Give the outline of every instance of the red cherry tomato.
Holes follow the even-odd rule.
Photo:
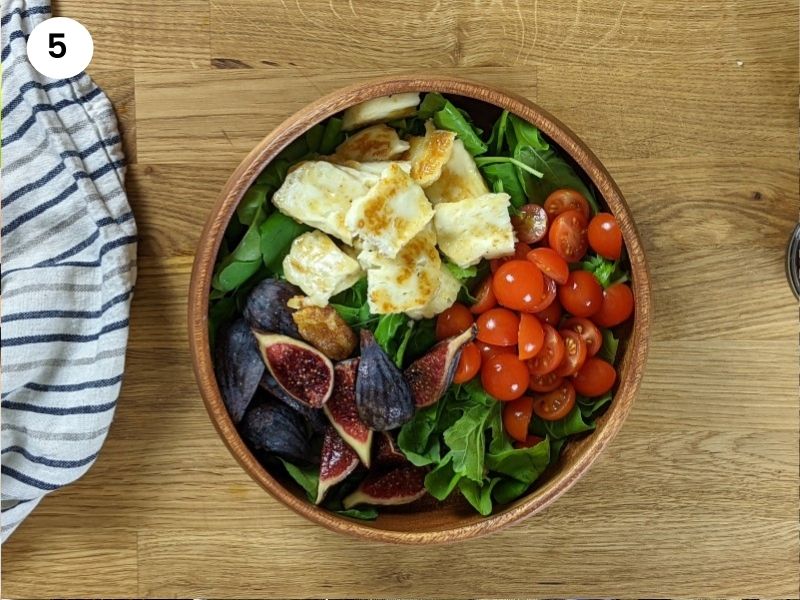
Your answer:
[[[564,341],[565,347],[565,354],[562,361],[555,371],[556,374],[563,377],[567,377],[575,374],[583,365],[587,357],[587,346],[581,335],[573,330],[564,329],[559,332]]]
[[[478,347],[472,342],[468,342],[462,349],[458,364],[454,375],[453,382],[457,384],[464,383],[474,378],[479,372],[482,360],[481,353]]]
[[[540,241],[546,236],[548,224],[548,217],[546,211],[542,206],[535,204],[526,204],[519,209],[521,214],[511,217],[511,221],[519,240],[528,244],[532,244]]]
[[[510,310],[498,307],[489,310],[481,314],[477,320],[478,329],[477,336],[478,340],[490,344],[498,346],[512,346],[517,344],[518,338],[519,322],[520,320],[518,315]]]
[[[560,387],[543,395],[537,396],[534,401],[533,409],[537,416],[545,420],[553,421],[561,419],[567,416],[575,405],[576,399],[576,390],[570,382],[564,381]]]
[[[521,448],[527,448],[532,447],[543,441],[543,438],[535,435],[530,434],[526,436],[525,441],[514,441],[513,446],[518,449]]]
[[[548,307],[543,310],[536,313],[541,322],[550,324],[554,327],[558,327],[561,319],[562,311],[562,307],[558,301],[553,301]]]
[[[544,324],[543,327],[545,334],[544,346],[540,352],[533,358],[528,361],[528,367],[531,375],[536,376],[540,376],[545,375],[555,370],[559,365],[563,359],[565,351],[564,341],[556,330],[550,325]]]
[[[559,287],[558,296],[562,306],[568,313],[580,317],[589,317],[600,310],[603,300],[603,290],[594,275],[587,271],[579,270],[571,272],[566,284]]]
[[[536,248],[527,253],[527,259],[534,263],[541,270],[543,274],[554,280],[559,284],[566,283],[569,273],[569,267],[566,261],[555,251],[550,248]]]
[[[515,356],[510,354],[497,354],[484,363],[481,369],[481,383],[485,391],[499,401],[508,401],[517,399],[527,391],[530,376],[527,366]]]
[[[508,402],[504,405],[502,410],[504,430],[510,437],[517,441],[524,442],[528,434],[528,429],[533,411],[533,398],[529,396],[523,396],[515,400]]]
[[[517,355],[517,349],[513,346],[499,346],[486,343],[479,340],[475,342],[475,343],[479,350],[482,358],[482,362],[486,361],[491,357],[497,354],[506,354]]]
[[[557,286],[555,281],[546,276],[543,276],[545,290],[539,301],[526,312],[538,313],[546,309],[555,301],[557,294]]]
[[[537,267],[527,260],[511,260],[499,267],[493,277],[493,289],[497,300],[500,305],[519,311],[530,312],[530,308],[537,305],[544,292],[544,280],[541,272]]]
[[[594,357],[587,360],[575,376],[573,382],[576,391],[583,396],[592,397],[600,396],[604,394],[612,388],[616,380],[616,372],[613,366],[604,360]]]
[[[546,212],[551,221],[558,215],[569,210],[577,210],[584,216],[587,222],[590,218],[591,212],[588,202],[583,195],[576,191],[571,189],[559,189],[552,192],[545,201],[544,206]]]
[[[563,328],[577,332],[583,338],[587,345],[587,352],[590,357],[595,355],[602,348],[602,335],[599,329],[593,322],[588,319],[579,317],[573,317],[564,322]]]
[[[553,371],[544,375],[531,375],[529,385],[529,389],[536,392],[543,393],[551,391],[560,386],[563,382],[564,378],[559,376]]]
[[[474,322],[473,315],[467,307],[460,303],[456,303],[438,315],[436,323],[436,339],[440,340],[460,334],[470,328]]]
[[[603,291],[603,298],[600,309],[592,316],[592,320],[598,325],[602,327],[613,327],[627,320],[633,312],[634,308],[634,299],[633,294],[629,286],[624,283],[618,283],[610,286]]]
[[[620,258],[621,254],[623,241],[621,232],[614,216],[608,213],[598,213],[590,222],[587,231],[589,243],[592,249],[600,255],[611,260],[616,260]]]
[[[514,254],[499,258],[493,259],[490,262],[490,269],[493,274],[504,264],[512,260],[526,260],[527,254],[532,248],[526,243],[520,241],[515,244],[515,250]]]
[[[476,302],[471,306],[470,311],[474,314],[480,314],[494,307],[497,303],[492,286],[492,276],[487,276],[480,285],[475,293]]]
[[[538,318],[532,314],[522,313],[520,316],[520,322],[518,340],[519,351],[518,356],[520,360],[526,360],[532,358],[542,349],[544,342],[544,330]]]
[[[588,248],[587,231],[588,221],[580,211],[569,210],[558,215],[552,223],[548,236],[549,246],[559,254],[568,263],[577,262],[585,255]]]

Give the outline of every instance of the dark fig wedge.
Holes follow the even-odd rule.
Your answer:
[[[405,377],[411,389],[416,407],[424,407],[435,403],[441,398],[452,382],[463,346],[474,339],[476,332],[475,326],[458,335],[448,338],[438,343],[426,354],[411,364],[405,371]]]
[[[353,358],[336,364],[334,368],[334,388],[330,398],[323,408],[330,422],[342,438],[356,453],[366,467],[370,467],[370,457],[373,434],[372,430],[361,420],[356,404],[356,381],[359,362],[359,358]]]
[[[276,455],[291,461],[299,461],[308,462],[312,460],[310,444],[305,432],[305,427],[301,416],[284,404],[276,400],[270,399],[254,405],[247,412],[240,426],[241,433],[252,449]]]
[[[395,440],[389,432],[379,432],[376,438],[374,462],[376,466],[381,468],[394,467],[409,464],[409,462],[403,454],[397,449]]]
[[[255,286],[248,296],[243,309],[243,316],[253,329],[261,331],[279,333],[299,339],[300,335],[292,317],[294,311],[287,305],[290,299],[303,293],[300,289],[286,281],[274,279],[265,279]]]
[[[282,388],[266,369],[265,370],[260,382],[260,387],[273,397],[284,403],[302,416],[306,421],[314,432],[323,434],[327,426],[328,422],[322,410],[313,408],[294,399]],[[264,363],[259,355],[259,362]]]
[[[359,463],[358,457],[354,450],[345,442],[332,426],[328,426],[323,439],[317,497],[315,503],[320,504],[330,488],[344,480],[347,476],[355,470]]]
[[[333,307],[329,305],[323,307],[308,305],[300,308],[291,316],[299,331],[300,336],[333,360],[344,360],[352,355],[358,343],[357,337],[350,327]]]
[[[283,335],[272,333],[254,332],[262,358],[270,374],[285,392],[294,399],[313,408],[320,408],[329,398],[333,389],[334,375],[333,365],[327,357],[309,344]]]
[[[348,509],[360,504],[385,505],[398,505],[411,503],[425,495],[424,481],[427,470],[423,468],[412,466],[402,466],[386,472],[369,474],[354,492],[343,499],[343,508]]]
[[[238,319],[221,330],[215,348],[215,373],[223,400],[234,424],[239,425],[254,395],[265,369],[259,353],[257,344],[250,328],[243,319]]]
[[[397,428],[412,418],[414,413],[414,402],[411,390],[402,373],[374,339],[374,335],[369,330],[361,329],[361,353],[356,384],[356,405],[362,421],[373,430],[384,431]]]

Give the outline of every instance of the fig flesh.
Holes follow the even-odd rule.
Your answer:
[[[238,319],[222,329],[218,338],[215,349],[215,373],[224,403],[234,424],[239,424],[252,400],[264,371],[264,364],[259,354],[257,343],[247,323],[242,319]]]
[[[245,415],[240,426],[240,430],[244,438],[253,450],[277,455],[290,461],[300,461],[307,462],[311,461],[311,450],[303,421],[300,415],[284,404],[276,400],[270,399],[251,406]]]
[[[264,390],[271,396],[284,403],[302,416],[306,421],[314,432],[323,434],[328,424],[328,422],[322,410],[312,408],[305,404],[300,402],[289,395],[265,369],[265,371],[260,382],[260,387]],[[259,355],[259,361],[263,363]]]
[[[406,457],[397,449],[395,440],[389,432],[379,432],[376,438],[375,447],[375,455],[374,462],[377,467],[384,468],[395,467],[408,464]]]
[[[334,375],[333,365],[329,359],[318,350],[306,343],[287,336],[274,333],[254,332],[263,361],[271,375],[277,383],[290,397],[312,408],[320,408],[329,398],[333,389]]]
[[[288,306],[289,299],[302,294],[302,290],[286,281],[274,279],[265,279],[255,286],[248,296],[243,309],[243,315],[245,319],[253,329],[265,332],[272,332],[299,338],[300,334],[292,317],[294,311]]]
[[[458,335],[445,339],[438,343],[426,354],[414,362],[406,369],[404,374],[412,391],[415,404],[418,408],[428,406],[437,402],[446,391],[452,382],[460,357],[463,346],[474,339],[476,332],[475,326]]]
[[[318,490],[315,503],[320,504],[329,489],[346,478],[359,465],[359,460],[355,451],[342,439],[333,426],[328,426],[325,432],[322,446]]]
[[[355,452],[366,467],[370,467],[370,457],[373,434],[372,430],[361,420],[356,404],[356,384],[359,361],[357,357],[336,364],[334,368],[334,387],[330,398],[323,408],[330,422],[342,438]]]
[[[427,470],[423,468],[412,466],[403,466],[385,472],[369,474],[354,492],[343,499],[343,508],[348,509],[360,504],[385,505],[398,505],[411,503],[425,495],[424,481]]]
[[[411,419],[414,413],[414,401],[411,390],[402,373],[377,343],[371,330],[361,329],[361,353],[356,384],[356,404],[361,420],[370,428],[377,431],[391,430],[400,426]]]

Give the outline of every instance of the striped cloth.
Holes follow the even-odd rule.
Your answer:
[[[2,0],[2,270],[2,402],[2,538],[3,542],[46,494],[76,480],[90,468],[100,449],[111,424],[123,374],[130,304],[136,269],[136,228],[123,186],[125,166],[115,115],[108,99],[84,73],[67,80],[51,80],[33,70],[26,58],[26,40],[33,27],[50,16],[50,2],[39,0]]]

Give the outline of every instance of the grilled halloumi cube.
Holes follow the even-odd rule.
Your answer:
[[[354,200],[365,195],[377,180],[374,175],[361,172],[351,168],[332,164],[326,161],[306,161],[287,174],[284,184],[273,194],[272,202],[281,212],[299,221],[336,237],[349,244],[352,242],[352,236],[345,223],[345,217]]]
[[[461,140],[456,138],[449,159],[441,171],[441,175],[424,190],[431,203],[435,205],[444,202],[455,202],[461,200],[470,199],[490,192],[473,158],[465,148]]]
[[[367,194],[354,200],[345,218],[345,224],[353,236],[358,236],[367,248],[377,250],[390,258],[394,258],[403,246],[421,231],[433,216],[433,210],[422,189],[399,165],[392,163],[385,170],[378,181]]]
[[[311,303],[320,306],[326,305],[332,296],[352,286],[364,275],[358,262],[344,252],[326,235],[320,231],[311,231],[301,235],[293,241],[289,253],[283,261],[284,274],[287,280],[301,288]]]
[[[323,159],[338,165],[347,167],[360,172],[367,181],[371,176],[374,180],[370,183],[373,185],[390,164],[397,164],[405,173],[410,173],[412,164],[408,161],[380,161],[360,162],[353,160],[339,158],[335,154],[327,157],[323,157]]]
[[[399,137],[395,129],[384,124],[378,124],[361,130],[349,137],[337,147],[335,155],[343,159],[363,162],[392,160],[409,149],[409,143]]]
[[[483,258],[491,259],[514,253],[515,237],[508,210],[510,196],[504,193],[491,193],[466,200],[436,204],[434,222],[440,250],[460,267],[465,268],[478,263]]]
[[[410,139],[410,148],[408,157],[411,162],[411,177],[422,186],[426,187],[434,183],[440,176],[443,168],[450,158],[452,153],[456,134],[449,131],[435,129],[431,121],[426,122],[426,136],[415,136]]]
[[[368,301],[370,311],[374,314],[398,313],[421,309],[430,302],[439,285],[441,264],[441,259],[436,247],[436,236],[430,223],[401,249],[395,258],[390,258],[374,250],[365,250],[358,256],[362,265],[367,265]]]
[[[441,313],[453,305],[456,300],[461,287],[460,282],[454,277],[446,266],[442,264],[440,268],[439,283],[437,288],[432,297],[426,305],[421,308],[406,311],[406,314],[413,319],[431,318]]]
[[[402,93],[371,99],[346,109],[343,115],[342,130],[349,131],[370,124],[378,122],[384,122],[413,115],[415,113],[420,100],[419,94],[415,92]]]

